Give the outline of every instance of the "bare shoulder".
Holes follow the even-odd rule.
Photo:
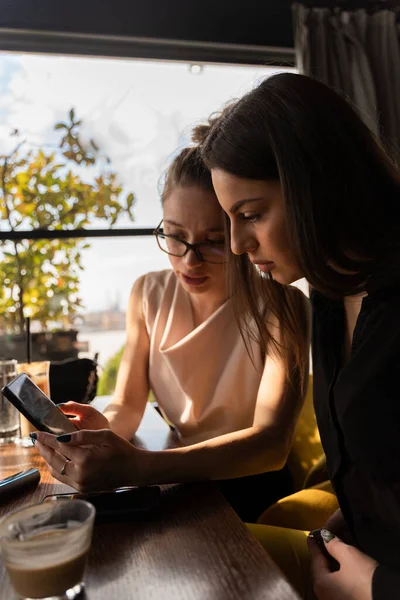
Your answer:
[[[131,297],[136,297],[138,296],[143,297],[145,283],[147,292],[156,287],[164,289],[170,280],[174,275],[171,269],[165,269],[167,270],[149,272],[141,276],[134,282],[131,293]]]
[[[147,275],[147,274],[140,276],[134,283],[132,287],[131,293],[131,297],[135,297],[140,296],[140,298],[142,298],[144,285]]]
[[[142,321],[144,320],[143,311],[143,296],[144,284],[146,279],[146,275],[141,275],[134,283],[131,292],[128,305],[127,316],[127,321],[128,325],[138,320]]]
[[[146,279],[146,275],[142,275],[135,281],[132,287],[130,297],[130,301],[129,299],[130,304],[133,303],[141,302],[143,297],[143,293],[145,281]]]

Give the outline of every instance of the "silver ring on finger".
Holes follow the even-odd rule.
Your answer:
[[[68,459],[67,457],[66,460],[60,472],[60,475],[65,475],[66,469],[67,466],[70,461],[69,457]]]

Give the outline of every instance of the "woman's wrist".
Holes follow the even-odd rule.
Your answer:
[[[144,449],[138,448],[132,445],[132,450],[128,459],[128,464],[123,466],[122,471],[122,478],[129,481],[128,485],[138,485],[141,486],[160,483],[160,481],[157,477],[156,471],[154,468],[154,455],[159,453],[152,452]],[[122,485],[127,485],[126,483]]]
[[[151,451],[134,447],[133,463],[131,465],[130,469],[135,475],[135,482],[131,485],[145,485],[175,483],[196,478],[195,474],[196,468],[192,462],[191,469],[185,460],[186,448],[155,451]],[[192,476],[188,475],[193,470]]]

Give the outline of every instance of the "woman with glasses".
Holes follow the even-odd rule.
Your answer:
[[[305,393],[309,336],[308,301],[297,288],[288,288],[281,293],[288,307],[286,331],[267,306],[262,307],[269,334],[269,345],[256,341],[256,335],[245,344],[236,320],[226,281],[225,267],[226,257],[223,212],[214,193],[210,174],[201,160],[199,147],[185,148],[175,159],[168,171],[162,197],[163,219],[154,232],[160,249],[169,255],[171,270],[150,273],[140,278],[133,287],[127,314],[127,341],[119,371],[114,399],[103,415],[90,406],[68,403],[61,408],[66,414],[75,414],[80,429],[110,429],[114,433],[85,431],[85,438],[79,437],[61,445],[52,437],[39,435],[39,449],[59,479],[79,489],[104,489],[104,480],[111,486],[211,479],[220,481],[220,488],[243,519],[254,521],[266,506],[291,491],[290,477],[285,466],[296,421]],[[133,447],[127,443],[139,426],[151,389],[163,415],[172,425],[183,447],[161,452],[147,452]],[[84,469],[82,463],[87,449],[78,446],[91,444],[92,440],[100,446]],[[112,447],[109,456],[101,445],[102,435]],[[66,457],[71,459],[64,468]]]

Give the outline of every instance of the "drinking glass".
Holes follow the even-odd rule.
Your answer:
[[[72,600],[78,596],[82,590],[86,560],[90,548],[95,512],[93,505],[83,500],[50,500],[40,504],[24,508],[5,517],[0,523],[0,542],[5,564],[11,583],[19,597],[25,599]]]
[[[20,429],[19,412],[0,392],[0,443],[7,443],[19,440]],[[16,371],[17,361],[15,360],[2,360],[0,363],[0,389],[14,379],[17,373]]]
[[[36,385],[50,398],[50,390],[49,375],[50,361],[36,361],[38,362],[22,363],[17,364],[17,373],[24,373],[29,376]],[[20,442],[21,446],[30,447],[32,444],[29,433],[37,430],[21,413],[20,418],[21,437]]]

